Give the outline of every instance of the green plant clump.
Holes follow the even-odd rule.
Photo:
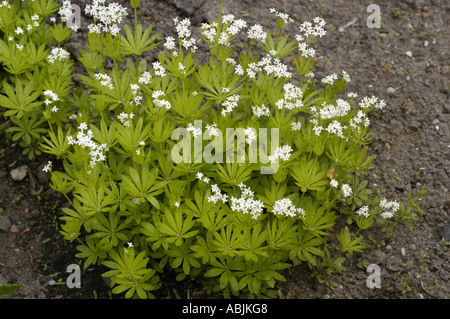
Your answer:
[[[83,74],[74,74],[74,62],[64,46],[78,27],[72,23],[73,5],[67,0],[60,7],[55,0],[3,1],[0,8],[0,61],[4,67],[0,89],[0,110],[8,122],[6,132],[13,141],[18,141],[30,159],[45,152],[53,159],[44,168],[51,176],[51,187],[66,197],[72,206],[64,209],[60,231],[66,240],[79,242],[77,257],[84,261],[84,268],[101,264],[111,269],[103,275],[111,279],[112,292],[128,298],[153,298],[165,279],[197,280],[208,294],[220,294],[226,297],[277,297],[276,282],[285,281],[283,270],[302,263],[310,265],[313,277],[322,282],[327,275],[343,271],[346,255],[363,252],[365,231],[376,226],[389,237],[400,220],[411,228],[420,208],[416,201],[427,192],[422,190],[408,205],[384,198],[370,188],[364,178],[376,155],[367,154],[372,140],[368,113],[385,108],[384,101],[372,96],[359,98],[353,91],[340,98],[351,78],[344,70],[341,75],[331,74],[320,81],[314,79],[314,42],[325,35],[323,18],[303,23],[294,37],[285,34],[286,25],[294,22],[287,14],[271,9],[277,25],[276,36],[259,25],[250,26],[243,20],[220,13],[216,21],[202,24],[197,30],[201,40],[194,37],[189,19],[173,20],[179,38],[167,37],[160,44],[161,33],[152,34],[152,27],[143,27],[136,18],[139,1],[131,0],[135,24],[133,29],[126,24],[121,32],[118,25],[129,12],[119,4],[95,0],[84,9],[94,17],[87,35],[87,50],[81,50],[78,60],[84,67]],[[196,60],[197,41],[205,41],[209,47],[210,60],[203,64]],[[143,53],[158,46],[164,50],[151,65],[143,57]],[[232,45],[237,37],[248,41],[246,46]],[[52,161],[58,161],[60,170],[53,169]],[[57,23],[52,17],[56,12],[61,21]],[[77,76],[81,85],[72,79]]]

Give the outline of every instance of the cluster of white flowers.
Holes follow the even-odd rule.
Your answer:
[[[52,165],[52,162],[50,161],[48,161],[47,165],[44,166],[42,170],[45,172],[48,172],[50,169]]]
[[[16,49],[20,51],[22,51],[24,47],[23,45],[16,44]]]
[[[178,36],[181,41],[182,46],[186,49],[191,49],[192,52],[195,52],[197,50],[196,41],[194,38],[188,38],[191,36],[190,25],[191,27],[191,22],[189,18],[186,18],[180,21],[179,22],[178,18],[174,18],[173,20]],[[170,47],[172,46],[175,47],[175,44],[172,45],[171,40],[166,44]]]
[[[344,131],[346,128],[346,126],[342,126],[341,123],[336,120],[333,120],[332,122],[328,124],[328,126],[325,130],[330,133],[333,134],[337,135],[339,137],[344,139],[346,138],[344,135]]]
[[[72,18],[73,14],[73,10],[72,3],[71,4],[70,0],[64,0],[58,12],[61,16],[61,19],[62,21],[67,23]],[[69,25],[68,23],[69,28],[76,32],[79,28],[80,27],[75,24],[70,23]]]
[[[263,211],[264,205],[262,201],[254,199],[254,192],[248,187],[241,183],[237,186],[239,186],[241,190],[241,197],[239,198],[231,197],[231,204],[230,208],[234,211],[237,211],[244,214],[251,214],[253,219],[257,219]]]
[[[312,48],[307,45],[308,44],[304,42],[300,42],[298,45],[298,48],[302,56],[307,57],[314,57],[315,55],[315,49]]]
[[[17,27],[15,31],[16,34],[23,34],[24,32],[22,28],[21,27]]]
[[[200,128],[195,127],[192,123],[189,123],[187,129],[187,131],[192,132],[192,133],[194,137],[194,138],[198,136],[202,136],[202,129]]]
[[[275,15],[278,18],[282,19],[285,24],[286,24],[290,23],[294,21],[288,14],[279,12],[276,9],[272,8],[269,11]]]
[[[207,132],[209,132],[210,137],[215,136],[217,136],[216,137],[220,135],[220,132],[218,128],[216,123],[214,123],[211,125],[207,124],[206,127]]]
[[[43,92],[44,94],[44,96],[49,97],[54,101],[58,101],[59,99],[58,95],[51,90],[47,90]],[[47,100],[43,103],[47,104],[47,105],[52,103],[49,99],[45,99]]]
[[[338,80],[338,78],[337,74],[333,73],[334,74],[331,74],[323,78],[322,78],[321,82],[325,84],[333,85],[336,80]]]
[[[370,216],[369,211],[369,207],[367,206],[363,206],[357,211],[356,212],[359,216],[363,216],[367,218]]]
[[[4,8],[3,7],[10,9],[8,8],[11,8],[11,5],[7,2],[9,1],[3,0],[0,4],[0,8]]]
[[[248,31],[248,38],[254,40],[262,42],[265,42],[267,37],[267,35],[264,31],[261,25],[257,24],[253,25]]]
[[[244,133],[246,137],[246,142],[249,144],[253,143],[251,142],[257,140],[256,130],[254,128],[250,127],[244,129]]]
[[[354,129],[358,129],[359,131],[359,125],[362,124],[363,124],[364,127],[368,127],[370,125],[370,121],[366,114],[365,114],[363,110],[359,110],[356,115],[352,118],[351,118],[349,122],[349,126],[353,127]]]
[[[358,94],[354,92],[349,92],[347,95],[348,98],[357,98],[358,96]]]
[[[322,78],[322,83],[326,84],[333,85],[336,80],[338,80],[338,75],[334,73]],[[342,79],[344,79],[348,84],[351,80],[349,74],[344,70],[342,72]]]
[[[47,105],[48,105],[59,100],[59,99],[58,95],[51,90],[47,90],[43,92],[45,97],[47,97],[45,101],[43,102]],[[58,111],[58,107],[56,106],[52,106],[54,107],[50,110],[53,112],[57,112]]]
[[[126,114],[128,113],[122,112],[117,116],[117,118],[121,123],[123,125],[127,127],[131,127],[131,123],[133,118],[134,118],[134,113]]]
[[[243,65],[237,64],[236,63],[235,69],[235,73],[242,76],[243,74],[244,76],[244,70],[242,66]]]
[[[275,78],[279,78],[281,77],[286,78],[290,78],[292,77],[292,73],[288,72],[288,68],[287,65],[283,64],[278,58],[274,58],[272,62],[272,57],[268,56],[264,57],[260,62],[258,62],[257,66],[263,68],[266,73],[270,75],[271,74],[273,74]]]
[[[318,125],[318,121],[317,118],[314,118],[309,121],[313,124],[314,124],[313,130],[318,137],[322,131],[323,130],[325,129],[322,126]]]
[[[97,80],[99,80],[101,85],[104,86],[105,86],[112,90],[113,88],[112,80],[110,76],[106,74],[104,74],[98,73],[94,75]]]
[[[295,131],[300,131],[302,126],[300,121],[295,121],[291,123],[292,130]]]
[[[130,84],[130,88],[132,92],[133,98],[133,99],[132,103],[135,105],[139,105],[141,102],[143,98],[140,94],[139,89],[140,89],[139,84]]]
[[[345,198],[346,198],[352,195],[352,191],[351,187],[347,184],[343,184],[341,187],[341,189]]]
[[[303,105],[302,98],[303,94],[302,89],[290,83],[286,83],[283,87],[285,92],[284,97],[284,98],[277,101],[276,105],[278,109],[286,109],[291,110],[295,108],[301,108]]]
[[[225,29],[227,34],[230,36],[234,36],[238,34],[241,30],[247,27],[247,23],[244,20],[240,19],[235,19],[234,15],[231,14],[222,16],[222,20],[223,24],[228,25],[223,29]]]
[[[277,159],[282,159],[285,161],[289,160],[290,156],[291,156],[292,150],[291,146],[287,145],[283,145],[285,146],[279,147],[273,152],[273,154],[268,157],[271,163],[274,164],[276,163]]]
[[[155,71],[155,75],[159,77],[164,77],[165,75],[165,69],[163,65],[159,62],[157,61],[152,64]]]
[[[342,99],[338,99],[337,101],[336,99],[336,105],[328,104],[322,105],[322,108],[319,110],[318,115],[323,119],[330,119],[338,117],[342,117],[348,114],[348,113],[351,109],[351,105],[346,101]]]
[[[285,198],[278,200],[274,203],[273,208],[273,213],[277,215],[282,215],[292,217],[296,217],[300,216],[302,218],[306,217],[305,216],[305,212],[302,208],[298,208],[293,205],[292,201],[288,198]]]
[[[217,34],[217,26],[218,26],[217,22],[214,22],[210,24],[206,23],[202,23],[201,26],[202,30],[203,29],[201,33],[207,40],[209,42],[213,43]]]
[[[222,116],[226,116],[227,114],[232,112],[234,108],[238,106],[238,102],[240,97],[239,94],[234,94],[226,99],[225,102],[222,103],[223,108],[224,107],[221,112]]]
[[[143,84],[148,85],[150,82],[152,77],[150,72],[149,71],[145,71],[139,78],[138,80],[139,84]]]
[[[50,63],[54,63],[57,60],[61,61],[69,57],[70,56],[69,52],[61,48],[55,48],[53,49],[52,49],[51,53],[48,57],[48,59]]]
[[[259,118],[259,117],[264,116],[270,116],[270,111],[268,107],[264,105],[260,106],[262,107],[254,106],[251,107],[254,115]]]
[[[201,172],[200,171],[196,173],[197,180],[198,178],[199,180],[204,182],[208,184],[210,180],[210,179]]]
[[[308,38],[312,36],[315,37],[319,36],[320,37],[325,36],[326,32],[323,27],[324,27],[326,23],[323,19],[319,17],[315,17],[313,20],[314,24],[310,22],[306,21],[300,26],[300,31],[303,32],[304,36]]]
[[[238,34],[242,29],[248,27],[245,21],[241,19],[235,19],[234,15],[230,14],[222,16],[222,22],[224,25],[219,38],[217,40],[217,44],[226,45],[227,47],[230,43],[230,40]],[[216,40],[218,24],[217,22],[209,23],[202,23],[201,26],[202,30],[201,34],[205,37],[206,41],[212,44],[216,44]]]
[[[372,106],[373,106],[378,109],[383,109],[386,105],[384,100],[378,100],[378,98],[374,96],[370,96],[372,97],[364,97],[359,104],[360,107],[364,109],[364,108],[368,108]]]
[[[163,91],[159,90],[155,90],[152,94],[152,98],[155,105],[159,107],[163,107],[167,109],[165,110],[169,110],[171,107],[171,103],[168,101],[160,98],[160,97],[165,95],[165,93]]]
[[[339,185],[337,181],[335,179],[331,179],[330,182],[330,186],[335,187],[333,188],[338,188],[338,184]]]
[[[395,213],[399,210],[400,206],[400,204],[396,201],[389,201],[385,198],[384,197],[380,203],[380,207],[386,211],[380,214],[382,218],[388,219],[393,217]]]
[[[351,80],[349,74],[344,70],[342,72],[342,77],[348,84]]]
[[[217,184],[213,184],[211,188],[214,195],[208,197],[208,202],[213,202],[215,205],[219,199],[220,200],[224,203],[225,203],[229,200],[227,200],[228,196],[227,194],[222,194]]]
[[[105,160],[105,156],[104,152],[108,150],[106,144],[97,145],[92,139],[93,135],[93,131],[87,128],[87,124],[84,122],[78,126],[79,131],[77,135],[77,139],[75,140],[70,136],[68,136],[68,142],[71,146],[75,144],[84,148],[86,147],[90,148],[90,154],[91,158],[90,162],[92,168],[95,166],[97,162]]]
[[[100,22],[100,24],[90,24],[88,27],[90,33],[110,32],[114,37],[118,34],[120,30],[118,25],[127,14],[126,8],[116,3],[109,3],[108,6],[104,5],[107,0],[93,0],[92,5],[86,5],[85,9],[86,13],[92,15],[96,22]]]
[[[164,47],[168,50],[175,50],[175,39],[173,37],[169,36],[167,37],[166,38],[166,42],[164,43]]]

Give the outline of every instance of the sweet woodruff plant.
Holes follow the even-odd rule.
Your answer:
[[[102,275],[111,278],[112,293],[141,298],[153,297],[165,280],[194,280],[208,293],[246,297],[277,297],[276,282],[285,281],[283,270],[302,263],[310,265],[314,277],[320,281],[332,273],[343,271],[347,254],[361,253],[366,246],[364,235],[375,225],[389,237],[398,221],[411,227],[420,209],[416,201],[427,192],[422,190],[405,205],[370,189],[364,177],[376,157],[368,153],[373,131],[369,128],[369,112],[385,108],[384,101],[373,96],[360,97],[354,92],[345,92],[351,76],[345,71],[316,80],[314,76],[315,55],[314,42],[325,36],[325,21],[318,17],[300,24],[295,35],[285,35],[286,26],[295,22],[286,14],[272,8],[276,33],[219,11],[217,20],[202,24],[195,30],[188,19],[173,18],[177,37],[165,36],[141,25],[137,17],[138,0],[124,5],[95,0],[83,9],[93,18],[87,29],[87,50],[81,49],[78,61],[73,60],[65,46],[72,35],[81,26],[71,23],[75,7],[67,0],[60,6],[55,0],[2,2],[0,6],[0,60],[3,66],[0,96],[0,110],[6,119],[5,134],[21,146],[30,159],[48,153],[44,170],[51,175],[51,187],[65,196],[70,203],[61,219],[60,232],[69,241],[78,242],[76,256],[83,262],[84,268],[103,265],[110,269]],[[206,42],[211,57],[203,64],[196,59],[198,41]],[[157,46],[161,51],[157,60],[149,64],[142,55]],[[134,26],[124,25],[123,17],[133,14]],[[75,61],[83,66],[82,74],[74,74]],[[248,42],[238,47],[236,41]]]

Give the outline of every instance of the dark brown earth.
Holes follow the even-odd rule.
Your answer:
[[[352,79],[347,92],[356,92],[360,97],[374,95],[386,101],[387,108],[371,117],[371,123],[376,139],[370,147],[373,154],[377,154],[376,167],[369,171],[369,184],[387,198],[407,202],[409,191],[416,195],[421,186],[429,192],[419,203],[425,212],[414,225],[414,233],[401,224],[390,239],[383,238],[377,230],[370,230],[367,250],[362,254],[353,255],[345,264],[346,272],[331,277],[322,285],[315,284],[306,266],[299,266],[285,273],[287,281],[279,284],[279,293],[286,298],[338,298],[441,299],[450,297],[450,200],[449,196],[450,152],[449,41],[448,24],[450,4],[444,0],[374,1],[382,8],[381,28],[368,28],[366,7],[373,1],[301,1],[274,1],[224,0],[223,13],[246,19],[249,26],[258,23],[275,31],[275,20],[268,10],[272,7],[290,14],[295,21],[287,31],[294,36],[300,23],[318,16],[325,18],[327,35],[315,44],[317,60],[315,76],[318,80],[329,74],[347,71]],[[25,285],[8,298],[22,299],[35,298],[59,299],[82,298],[109,298],[108,286],[100,276],[102,269],[98,268],[82,271],[82,289],[68,289],[65,283],[68,275],[66,268],[69,264],[77,263],[75,243],[66,242],[58,232],[58,219],[67,201],[48,187],[48,175],[41,171],[49,159],[43,155],[30,162],[23,154],[20,146],[7,138],[2,130],[0,146],[0,283],[19,283]],[[141,24],[152,24],[155,31],[164,31],[164,36],[175,35],[172,20],[176,17],[190,17],[195,28],[208,19],[215,19],[218,13],[216,1],[198,0],[142,1],[139,12]],[[167,282],[160,297],[175,296],[173,289],[182,297],[195,296],[196,288],[192,285],[183,285]],[[381,288],[369,289],[366,284],[367,275],[366,268],[368,264],[377,264],[381,270]],[[74,36],[67,46],[75,57],[84,46],[84,38],[88,19],[83,17],[82,30]],[[28,166],[26,177],[21,181],[14,181],[10,175],[11,170],[24,165]],[[202,45],[198,53],[199,61],[205,61],[206,46]],[[160,50],[156,49],[144,57],[151,63]],[[343,30],[339,29],[355,18],[356,22]],[[88,1],[74,0],[83,8]],[[128,24],[133,20],[130,13]]]

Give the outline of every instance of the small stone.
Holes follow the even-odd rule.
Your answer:
[[[404,247],[403,248],[402,246],[401,251],[402,256],[405,256],[406,252],[406,251]]]
[[[8,231],[10,229],[11,225],[10,219],[8,217],[0,215],[0,231]]]
[[[422,16],[424,19],[428,19],[430,15],[428,12],[422,12]]]
[[[17,233],[19,230],[17,226],[18,225],[13,224],[12,226],[11,224],[10,232],[15,233]]]
[[[429,41],[425,40],[424,42],[424,46],[425,48],[429,46]]]
[[[13,180],[18,181],[22,181],[25,177],[27,173],[28,169],[29,168],[25,165],[24,165],[22,166],[21,166],[12,170],[11,169],[10,175]]]
[[[391,245],[387,245],[385,248],[385,249],[390,251],[391,249],[392,251],[392,246]]]
[[[389,87],[388,86],[387,93],[390,95],[394,95],[396,92],[395,88]]]
[[[440,123],[439,119],[435,119],[432,121],[433,122],[431,123],[436,125]]]
[[[413,57],[413,55],[411,51],[406,51],[405,54],[410,57]]]
[[[448,223],[444,226],[442,228],[440,232],[441,239],[443,237],[445,240],[450,241],[450,222]]]

